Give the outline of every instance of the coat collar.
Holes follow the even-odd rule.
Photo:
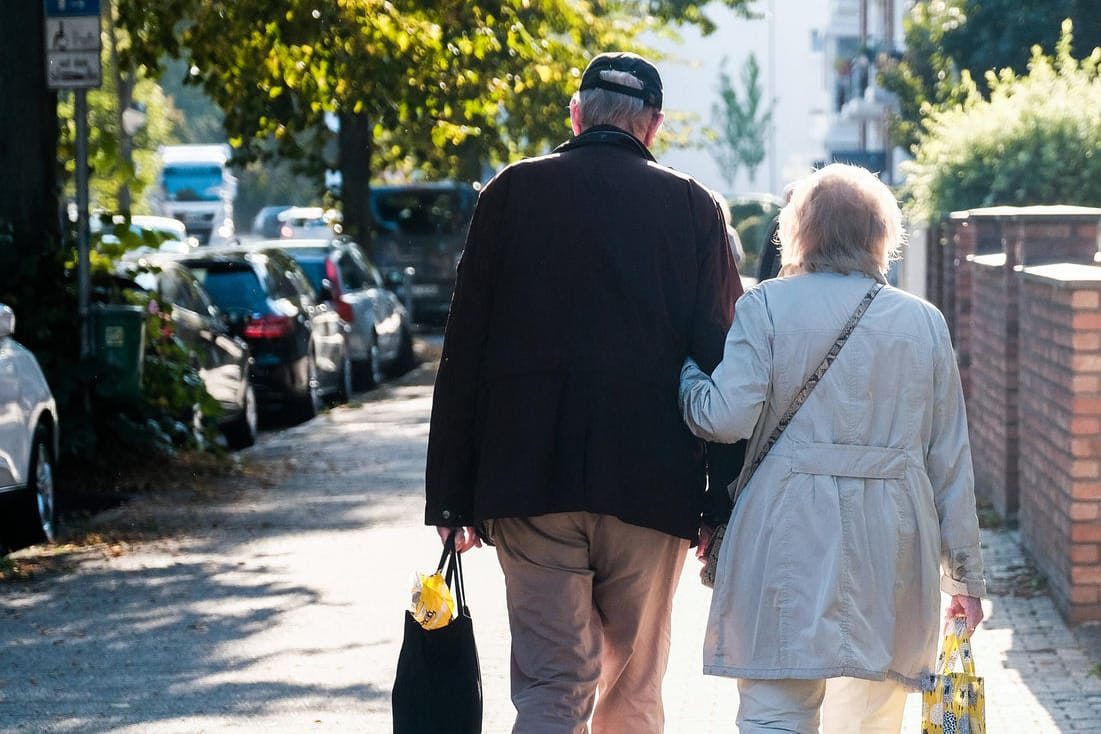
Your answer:
[[[611,145],[630,150],[651,161],[656,161],[649,150],[639,140],[629,133],[619,128],[608,125],[598,125],[589,128],[579,135],[555,148],[554,153],[560,153],[591,145]]]

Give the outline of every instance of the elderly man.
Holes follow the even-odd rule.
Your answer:
[[[668,659],[672,597],[691,543],[698,537],[706,485],[704,446],[683,425],[676,406],[680,366],[687,354],[706,367],[717,365],[741,288],[722,217],[711,193],[688,176],[658,165],[648,150],[663,120],[661,78],[652,63],[631,53],[604,53],[591,60],[569,105],[574,138],[548,155],[508,166],[483,188],[458,272],[436,384],[428,450],[426,520],[444,536],[457,527],[459,550],[480,544],[475,525],[495,547],[505,577],[512,642],[512,699],[518,712],[513,732],[527,734],[586,733],[590,717],[594,732],[644,734],[663,731],[661,686]],[[722,508],[735,466],[712,483]]]

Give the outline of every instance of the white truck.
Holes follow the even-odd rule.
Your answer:
[[[162,145],[158,150],[161,166],[157,179],[156,191],[152,199],[154,213],[183,221],[190,236],[195,236],[201,244],[217,244],[234,235],[233,205],[236,194],[237,182],[230,169],[231,148],[224,144]]]

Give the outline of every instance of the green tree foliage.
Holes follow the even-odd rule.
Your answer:
[[[1101,49],[1096,49],[1086,58],[1078,62],[1071,54],[1071,23],[1066,22],[1054,55],[1048,57],[1036,46],[1025,77],[1005,68],[1000,74],[988,73],[984,81],[990,95],[986,98],[965,71],[961,79],[962,102],[931,113],[913,161],[907,165],[907,187],[914,215],[932,222],[952,211],[984,206],[1062,204],[1101,206],[1101,104]]]
[[[244,158],[275,156],[298,159],[318,174],[325,167],[326,111],[340,118],[338,145],[345,222],[351,232],[366,235],[368,184],[372,172],[417,170],[427,177],[481,178],[483,163],[495,164],[544,149],[569,134],[564,100],[573,92],[587,57],[599,50],[637,48],[636,36],[666,21],[683,20],[709,26],[701,5],[683,0],[653,0],[643,5],[621,1],[517,0],[415,2],[408,0],[335,0],[325,3],[290,0],[119,0],[121,19],[136,40],[133,57],[141,64],[157,69],[163,54],[187,58],[192,70],[189,80],[200,85],[223,110],[229,139]],[[748,0],[725,0],[727,5],[744,9]]]
[[[986,72],[1009,68],[1018,73],[1025,72],[1035,44],[1051,51],[1060,35],[1060,27],[1063,19],[1071,19],[1078,30],[1078,47],[1087,51],[1101,44],[1101,4],[1094,0],[1049,0],[1045,2],[1023,3],[1018,0],[917,0],[905,20],[905,51],[901,58],[883,57],[879,59],[880,85],[898,95],[901,110],[892,127],[891,136],[896,143],[908,149],[917,142],[925,106],[950,106],[959,102],[964,91],[960,86],[963,72],[968,70],[980,93],[987,94]]]
[[[773,103],[765,104],[760,79],[760,68],[755,54],[750,53],[741,70],[742,93],[737,90],[726,68],[727,59],[723,60],[719,73],[719,85],[720,101],[713,106],[712,113],[715,140],[711,148],[711,153],[728,185],[733,186],[738,172],[743,167],[747,170],[750,181],[754,181],[756,171],[766,156],[766,136],[771,120]]]

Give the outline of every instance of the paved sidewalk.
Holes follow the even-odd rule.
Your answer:
[[[391,730],[389,700],[412,572],[435,567],[440,541],[422,523],[423,472],[431,397],[431,371],[427,365],[409,379],[363,396],[364,403],[335,409],[308,423],[267,437],[250,452],[253,461],[285,466],[272,480],[226,491],[210,486],[208,503],[181,507],[171,498],[148,497],[161,539],[86,550],[56,572],[0,588],[0,733],[195,734],[202,732],[326,732],[384,734]],[[1088,674],[1101,660],[1097,629],[1068,630],[1046,595],[1036,595],[1014,531],[988,531],[983,538],[992,585],[1000,594],[989,601],[988,620],[973,640],[978,669],[986,679],[989,734],[1101,733],[1101,678]],[[698,583],[696,563],[690,559],[675,600],[672,657],[666,679],[667,734],[735,734],[736,684],[700,674],[702,636],[710,592]],[[485,696],[485,734],[508,734],[513,716],[507,682],[509,637],[501,576],[492,549],[479,549],[464,556],[468,592],[481,658]],[[918,734],[919,699],[912,695],[904,734]],[[109,522],[131,521],[125,507]]]

